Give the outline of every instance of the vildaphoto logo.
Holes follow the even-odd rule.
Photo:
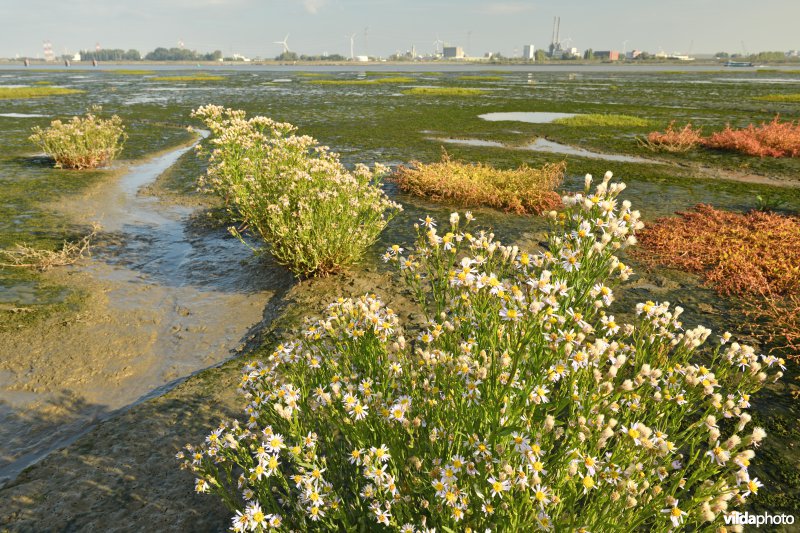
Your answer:
[[[724,516],[725,525],[753,525],[757,527],[768,525],[793,525],[795,522],[795,518],[793,515],[764,513],[760,514],[754,514],[747,512],[742,513],[738,512],[733,512]]]

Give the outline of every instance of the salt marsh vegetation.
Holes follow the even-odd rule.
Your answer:
[[[242,415],[236,384],[253,370],[271,366],[280,345],[314,343],[301,334],[316,323],[303,324],[303,317],[324,317],[351,311],[370,322],[377,315],[401,329],[406,345],[396,350],[364,328],[375,342],[370,356],[359,350],[364,337],[349,344],[332,341],[351,330],[336,327],[317,340],[331,344],[331,359],[319,358],[320,368],[303,370],[305,352],[292,351],[280,365],[287,383],[296,384],[301,370],[320,386],[332,382],[334,358],[350,358],[360,377],[357,382],[340,379],[344,392],[349,384],[367,412],[363,421],[344,411],[344,403],[306,404],[297,428],[285,431],[281,417],[272,429],[294,445],[295,430],[313,419],[329,424],[340,415],[354,422],[337,433],[365,444],[351,447],[368,455],[383,443],[367,444],[363,423],[379,429],[391,457],[385,472],[416,486],[424,481],[440,481],[455,454],[468,459],[469,435],[500,418],[481,417],[459,406],[466,416],[433,423],[437,410],[455,408],[460,393],[471,390],[453,365],[456,357],[419,365],[417,348],[424,349],[423,335],[440,334],[428,349],[460,355],[467,318],[483,342],[513,339],[513,331],[542,331],[544,323],[528,309],[517,311],[514,286],[525,295],[528,287],[515,261],[504,259],[499,251],[517,246],[532,258],[551,251],[552,239],[562,236],[550,269],[559,280],[591,270],[591,261],[567,273],[570,220],[555,218],[549,239],[544,217],[522,216],[501,206],[470,208],[480,225],[460,214],[453,231],[450,213],[463,204],[450,196],[422,196],[403,191],[393,179],[374,183],[390,202],[403,205],[365,246],[357,262],[323,278],[299,277],[269,253],[271,247],[233,208],[233,196],[198,193],[196,180],[214,166],[207,158],[187,153],[171,161],[153,184],[130,193],[143,205],[153,206],[135,231],[99,231],[90,258],[43,274],[34,269],[0,268],[0,349],[5,373],[48,393],[56,383],[70,389],[74,411],[15,410],[10,402],[7,428],[50,424],[53,429],[84,422],[85,413],[95,413],[105,385],[121,378],[119,373],[92,374],[119,361],[128,374],[154,388],[223,360],[228,350],[215,340],[203,340],[235,329],[235,337],[224,346],[239,346],[244,357],[199,373],[171,391],[113,417],[65,450],[47,457],[1,490],[0,523],[12,529],[58,529],[68,522],[79,528],[108,530],[112,519],[136,528],[224,529],[233,523],[219,499],[189,495],[196,478],[173,467],[174,455],[185,442],[201,443],[221,419],[238,419],[244,431],[250,414]],[[35,154],[28,140],[32,126],[44,128],[54,118],[80,115],[99,102],[109,114],[121,116],[129,137],[118,156],[126,165],[190,143],[195,139],[185,126],[203,127],[189,112],[211,102],[247,112],[247,117],[269,116],[275,123],[291,123],[299,128],[293,136],[317,139],[339,154],[339,163],[350,174],[358,164],[389,163],[393,168],[419,161],[423,166],[441,163],[441,143],[429,139],[479,139],[480,143],[449,145],[451,160],[499,173],[567,162],[556,196],[592,198],[584,192],[584,173],[598,171],[597,159],[590,159],[587,152],[627,158],[610,163],[629,185],[613,208],[620,210],[625,199],[640,209],[644,224],[710,203],[721,235],[734,227],[747,227],[747,213],[755,207],[771,207],[775,216],[797,216],[800,157],[763,157],[699,146],[684,152],[651,151],[638,141],[651,130],[663,132],[669,123],[702,128],[702,137],[772,121],[779,114],[783,123],[800,119],[794,102],[752,99],[784,92],[794,94],[792,74],[772,71],[768,76],[751,72],[681,72],[679,73],[438,70],[435,73],[415,66],[391,67],[412,82],[396,81],[397,74],[373,67],[335,72],[284,67],[279,72],[256,68],[209,69],[213,82],[163,84],[149,81],[148,74],[116,76],[103,70],[39,69],[9,71],[2,88],[63,88],[80,92],[49,98],[0,100],[0,248],[13,251],[18,242],[34,250],[61,251],[64,241],[79,242],[89,232],[88,213],[62,206],[92,204],[122,176],[115,170],[81,172],[79,180]],[[650,263],[648,245],[612,251],[634,273],[615,287],[608,286],[615,299],[586,320],[597,332],[585,336],[582,346],[599,338],[618,342],[621,350],[632,340],[626,336],[625,323],[641,329],[649,319],[644,307],[674,314],[677,304],[686,329],[669,332],[679,337],[698,327],[738,333],[739,350],[732,365],[726,358],[735,340],[714,336],[678,357],[684,370],[704,367],[721,385],[709,396],[698,386],[686,389],[697,400],[681,407],[686,415],[678,432],[661,426],[650,417],[676,407],[662,397],[663,405],[654,405],[653,380],[667,380],[669,368],[651,352],[638,350],[617,372],[620,413],[602,411],[619,422],[606,444],[618,454],[612,461],[588,448],[599,431],[593,416],[580,414],[565,380],[576,379],[580,393],[600,384],[588,368],[573,371],[570,358],[561,382],[543,381],[548,401],[526,407],[536,417],[550,413],[583,457],[623,465],[640,457],[649,488],[634,496],[637,507],[622,508],[629,494],[612,499],[615,488],[605,479],[607,463],[591,477],[585,462],[573,462],[549,441],[514,417],[515,430],[532,447],[541,436],[541,492],[551,500],[542,508],[503,468],[473,476],[458,472],[451,484],[470,496],[452,505],[422,484],[418,496],[431,504],[426,512],[435,513],[430,519],[452,527],[512,519],[513,503],[536,512],[515,518],[562,524],[570,522],[565,510],[586,504],[587,518],[603,530],[601,513],[591,511],[607,497],[620,516],[632,516],[638,507],[644,524],[658,528],[673,526],[672,512],[680,527],[705,527],[706,503],[719,521],[718,501],[710,491],[729,490],[728,506],[752,511],[791,512],[800,506],[800,478],[784,465],[798,463],[800,403],[791,394],[798,391],[798,367],[785,338],[751,331],[751,326],[781,326],[781,320],[798,315],[782,305],[770,316],[748,316],[739,296],[720,292],[705,279],[716,267],[704,263],[701,271],[680,264]],[[385,504],[391,500],[378,481],[367,481],[363,464],[359,468],[338,453],[344,441],[328,442],[317,429],[316,458],[330,457],[321,478],[334,485],[335,492],[320,494],[324,503],[319,524],[345,512],[349,519],[364,516],[366,528],[378,525],[375,520],[412,521],[410,503]],[[684,465],[694,460],[680,448],[695,441],[695,466],[715,480],[705,501],[694,480],[684,497],[659,478],[658,460],[620,431],[637,423],[651,430],[650,443],[657,430],[684,453]],[[197,353],[169,370],[163,383],[133,352],[111,355],[108,346],[140,346],[148,340],[134,336],[157,322],[171,325],[153,333],[167,352],[191,345]],[[580,114],[648,119],[647,127],[631,121],[578,125],[553,122],[498,121],[480,119],[486,113]],[[785,358],[786,375],[776,383],[768,380],[746,408],[739,407],[737,378],[750,379],[754,368],[777,370]],[[450,284],[450,272],[462,272],[461,258],[477,261],[467,266],[488,277],[494,272],[507,299],[491,294],[491,288],[475,289]],[[305,490],[285,488],[293,506],[288,512],[259,503],[263,515],[279,515],[286,525],[309,519]],[[457,302],[445,319],[435,313],[445,296],[485,294],[485,321]],[[494,379],[485,379],[474,388],[500,414],[503,407],[494,392],[503,388],[503,350],[496,354]],[[527,373],[523,382],[511,380],[509,402],[535,390],[533,363],[507,349],[512,362],[518,361],[515,372]],[[386,419],[402,389],[413,399],[404,417],[428,421],[427,430]],[[747,468],[748,481],[735,460],[757,426],[767,433]],[[443,395],[439,407],[426,402],[436,396],[408,380],[414,372],[435,372]],[[55,353],[66,362],[53,380],[42,355],[23,362],[9,347],[25,347],[27,354]],[[556,365],[567,355],[543,342],[530,360]],[[299,83],[308,79],[352,80],[395,77],[395,82],[357,85]],[[570,154],[508,148],[526,146],[538,139],[571,148]],[[345,477],[377,488],[370,500],[341,488]],[[437,447],[451,444],[445,425],[467,423],[476,427],[454,439],[452,454]],[[492,451],[517,471],[523,456],[512,451],[511,442]],[[720,444],[711,441],[712,428],[688,427],[709,413],[717,417]],[[141,288],[124,299],[126,310],[101,303],[105,295]],[[199,294],[197,302],[224,302],[225,307],[162,304],[182,301],[187,292]],[[157,76],[194,78],[195,68],[157,69]],[[471,249],[492,232],[503,239],[489,259],[489,248]],[[739,409],[752,417],[742,431],[736,431],[741,419],[725,418],[724,410]],[[281,468],[298,468],[298,460],[287,447],[278,453]],[[241,526],[252,525],[257,511],[241,500]],[[232,225],[249,247],[265,249],[255,257],[225,230]],[[142,507],[134,514],[117,502],[133,493]],[[7,457],[20,449],[20,439],[1,439]],[[369,372],[377,376],[367,397],[358,389]],[[617,380],[608,374],[615,363],[602,359],[601,381]],[[75,512],[91,500],[109,512]],[[488,358],[472,353],[475,372],[483,372]],[[403,461],[425,460],[425,469],[406,471]],[[401,95],[402,85],[416,85],[422,96]],[[375,384],[392,379],[399,385],[387,394]],[[612,409],[586,394],[583,406]],[[422,438],[436,426],[438,440],[422,446]],[[19,391],[2,389],[2,401],[16,401]],[[665,479],[680,484],[681,473],[668,469]],[[153,227],[168,219],[169,239]],[[265,430],[271,405],[260,405]],[[327,241],[350,238],[342,233],[327,233]],[[393,376],[391,363],[399,363],[404,377]],[[106,346],[99,341],[107,335],[120,341]],[[769,251],[784,256],[788,248],[774,246]],[[398,435],[418,437],[411,446]],[[262,317],[262,323],[246,334],[243,332]],[[606,328],[613,314],[615,335]],[[284,221],[288,232],[299,220]],[[381,516],[368,506],[376,500]],[[481,76],[481,80],[461,80],[462,76]],[[412,270],[400,270],[410,257]],[[794,288],[781,301],[792,302]],[[298,83],[272,83],[275,78]]]

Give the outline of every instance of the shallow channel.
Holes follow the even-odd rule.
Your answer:
[[[223,230],[195,227],[191,219],[193,209],[140,194],[139,189],[155,180],[193,146],[184,146],[130,168],[121,178],[59,207],[79,220],[99,222],[103,230],[91,259],[55,275],[68,276],[89,292],[86,308],[75,321],[18,341],[2,355],[0,367],[0,485],[14,478],[21,470],[72,441],[115,412],[162,392],[188,375],[227,360],[246,338],[251,327],[261,320],[266,302],[293,282],[283,270],[258,262],[249,250]]]

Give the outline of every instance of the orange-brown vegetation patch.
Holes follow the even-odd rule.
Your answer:
[[[661,150],[671,152],[687,152],[702,143],[703,139],[701,133],[701,128],[694,129],[690,122],[680,129],[675,128],[673,120],[663,133],[656,131],[649,133],[644,143],[644,146],[654,151]]]
[[[642,145],[654,151],[686,152],[698,146],[703,146],[713,149],[736,152],[752,156],[777,158],[786,157],[800,157],[800,122],[781,122],[777,117],[768,123],[762,123],[759,127],[751,124],[741,129],[734,129],[727,125],[724,130],[712,134],[704,139],[700,128],[693,128],[690,122],[681,128],[676,128],[673,121],[664,132],[653,131],[642,141]]]
[[[700,204],[690,211],[679,213],[677,217],[668,217],[657,220],[640,235],[640,244],[649,254],[639,254],[641,258],[652,265],[663,265],[696,273],[721,294],[739,297],[747,315],[755,320],[754,332],[773,346],[797,354],[800,349],[800,217],[757,211],[741,214],[719,210],[708,205]]]
[[[728,125],[723,131],[714,133],[702,142],[709,148],[739,152],[744,154],[762,157],[800,157],[800,122],[780,122],[778,116],[773,121],[756,126],[752,124],[742,129],[734,130]]]

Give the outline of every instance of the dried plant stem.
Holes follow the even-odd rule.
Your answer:
[[[23,243],[16,244],[14,248],[6,250],[0,250],[0,267],[9,268],[28,268],[38,270],[43,272],[55,267],[71,265],[75,263],[90,251],[91,242],[96,235],[100,228],[98,224],[93,224],[91,232],[76,242],[65,241],[61,249],[56,251],[38,249]]]

